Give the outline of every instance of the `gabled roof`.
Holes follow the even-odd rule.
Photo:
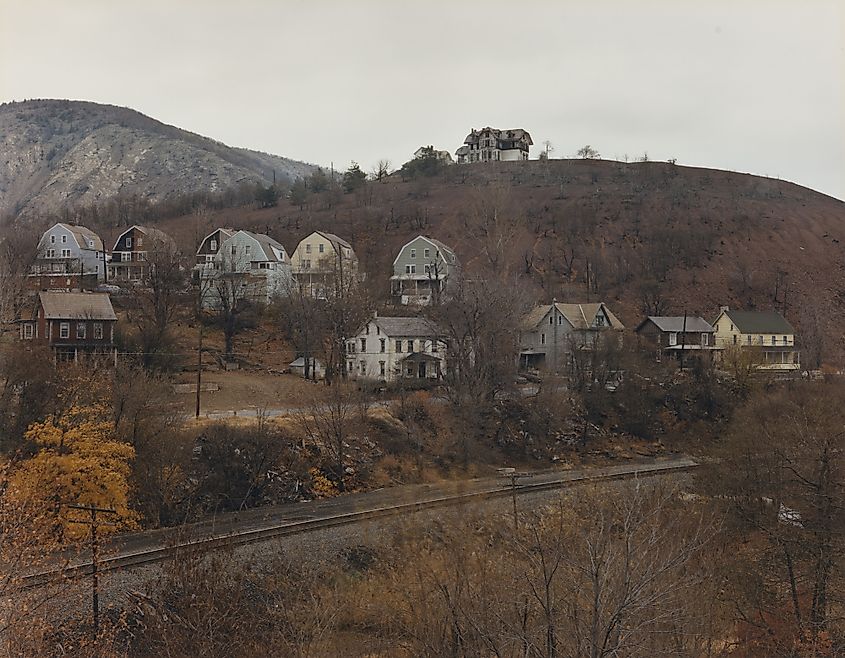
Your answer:
[[[650,321],[655,324],[660,331],[676,333],[676,332],[711,333],[715,331],[714,327],[699,316],[658,316],[648,316],[636,329],[637,332]]]
[[[159,229],[152,227],[146,227],[138,225],[133,225],[120,234],[115,241],[115,248],[125,234],[134,229],[138,231],[147,237],[155,241],[165,244],[174,249],[176,249],[176,244],[173,238]],[[147,246],[145,245],[145,251]]]
[[[534,145],[529,133],[522,128],[501,130],[489,127],[489,126],[476,131],[474,128],[465,140],[464,144],[473,144],[477,143],[481,135],[485,133],[491,134],[498,140],[518,141],[522,140],[526,141],[529,145]]]
[[[65,320],[117,320],[110,300],[110,296],[106,293],[51,292],[39,292],[39,301],[44,311],[46,319]]]
[[[219,241],[219,247],[226,240],[236,233],[235,229],[229,228],[217,228],[205,237],[201,242],[197,250],[197,255],[200,255],[200,251],[205,243],[213,236],[219,232],[221,234],[221,238]]]
[[[740,311],[727,309],[723,312],[741,333],[750,334],[795,334],[793,326],[779,313],[774,311]]]
[[[350,243],[336,235],[328,232],[320,231],[316,231],[314,232],[322,236],[335,245],[339,245],[346,248],[352,250],[352,247]]]
[[[60,226],[72,234],[80,249],[102,251],[103,249],[103,243],[101,238],[93,231],[84,226],[62,223],[58,223],[53,227]],[[89,241],[93,241],[93,246],[89,245]]]
[[[609,323],[609,328],[622,331],[625,327],[603,302],[598,303],[576,304],[555,303],[557,309],[575,330],[588,330],[593,328],[593,323],[596,316],[601,310],[605,314]],[[538,325],[546,316],[553,306],[549,304],[536,307],[523,318],[522,327],[524,331],[530,331],[536,329]]]
[[[438,326],[426,318],[418,317],[388,317],[376,316],[372,320],[381,330],[388,337],[429,337],[441,335],[443,333]]]
[[[393,262],[393,266],[397,263],[404,250],[417,240],[421,239],[428,242],[440,252],[445,262],[450,265],[458,265],[458,260],[455,253],[451,248],[440,241],[423,235],[418,235],[404,245],[399,251]]]
[[[284,261],[285,248],[277,241],[264,234],[259,234],[245,230],[241,230],[237,233],[242,233],[252,238],[258,242],[267,261],[276,262],[280,262]]]

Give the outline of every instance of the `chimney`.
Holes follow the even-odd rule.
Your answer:
[[[728,306],[721,306],[720,308],[720,312],[726,312],[730,311],[730,307]]]

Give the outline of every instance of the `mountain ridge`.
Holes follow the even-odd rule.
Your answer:
[[[153,204],[169,197],[203,191],[221,191],[246,183],[270,184],[274,181],[288,182],[310,174],[317,168],[313,165],[258,151],[229,146],[219,141],[162,122],[130,108],[84,101],[39,99],[0,104],[0,195],[0,216],[27,218],[59,211],[65,206],[103,201],[120,194],[141,196]]]

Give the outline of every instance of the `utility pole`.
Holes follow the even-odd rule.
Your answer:
[[[98,521],[97,514],[109,514],[116,515],[117,511],[110,508],[100,508],[91,503],[90,505],[67,505],[68,509],[82,510],[90,513],[90,519],[86,520],[69,520],[70,522],[90,526],[91,530],[92,598],[93,628],[95,638],[97,637],[99,629],[99,590],[98,585],[99,547],[97,530],[99,525],[113,526],[115,524]]]
[[[196,399],[195,417],[198,419],[200,417],[201,401],[202,362],[203,338],[203,325],[202,318],[198,316],[198,338],[197,361]]]
[[[685,308],[684,312],[682,329],[681,338],[680,363],[680,368],[683,372],[684,360],[684,355],[686,335],[687,317],[687,312]]]

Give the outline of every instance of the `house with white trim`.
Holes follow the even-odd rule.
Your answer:
[[[434,380],[440,379],[446,372],[446,343],[442,331],[428,319],[419,317],[383,317],[376,314],[355,336],[348,338],[346,346],[347,374],[352,378],[372,379],[390,382],[401,379]]]
[[[92,289],[105,280],[107,259],[102,240],[94,231],[82,226],[63,223],[57,223],[47,230],[40,238],[37,249],[37,255],[30,271],[30,287],[40,290],[77,290]]]
[[[529,133],[522,128],[503,130],[486,127],[477,131],[473,128],[465,140],[464,145],[457,149],[456,154],[458,163],[488,162],[499,161],[520,161],[529,159],[529,149],[533,142]]]
[[[442,295],[447,294],[450,286],[456,284],[460,274],[460,264],[453,250],[438,240],[420,235],[411,240],[402,247],[393,263],[393,274],[390,279],[392,295],[397,302],[406,305],[412,304],[427,305],[437,301]]]
[[[109,280],[117,284],[142,281],[147,277],[148,263],[153,252],[164,250],[173,253],[177,251],[176,243],[170,236],[157,228],[134,225],[120,234],[116,240],[112,251],[109,269]]]
[[[315,298],[324,299],[328,296],[341,296],[358,278],[358,259],[350,243],[336,235],[325,231],[314,231],[300,241],[290,258],[293,277],[300,290]]]
[[[758,362],[755,366],[761,370],[780,371],[800,371],[800,352],[796,345],[795,331],[791,324],[777,311],[744,311],[731,309],[727,306],[723,306],[714,322],[716,345],[724,352],[731,349],[741,349],[756,355]]]
[[[212,309],[220,308],[222,302],[230,303],[242,301],[267,305],[275,296],[288,294],[293,284],[290,261],[284,247],[280,243],[266,235],[240,230],[222,242],[214,258],[213,267],[204,267],[200,272],[201,299],[203,308]]]

